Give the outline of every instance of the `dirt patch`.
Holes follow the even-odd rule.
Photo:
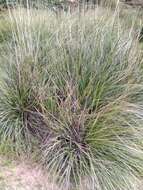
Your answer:
[[[58,189],[54,183],[50,182],[48,175],[38,166],[36,164],[26,163],[23,161],[11,161],[4,158],[0,158],[0,190],[58,190]]]
[[[23,160],[17,161],[12,161],[6,158],[2,157],[0,157],[0,190],[61,190],[55,184],[51,182],[48,175],[39,165],[38,167],[37,163],[33,164],[32,162]],[[143,182],[140,186],[135,188],[137,190],[143,190]],[[79,190],[85,190],[85,189],[81,187]],[[67,188],[63,189],[66,190],[66,189]]]

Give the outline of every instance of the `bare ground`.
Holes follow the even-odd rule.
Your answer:
[[[49,177],[45,171],[39,166],[38,166],[36,162],[35,164],[29,161],[24,160],[14,161],[10,161],[12,160],[5,158],[7,157],[1,157],[0,155],[0,190],[59,190],[59,188],[53,183],[49,180]],[[137,190],[143,190],[143,183],[136,189]],[[80,188],[80,190],[83,190],[83,188]]]
[[[58,188],[51,182],[49,182],[49,178],[45,172],[38,166],[36,164],[32,164],[29,162],[25,163],[25,161],[11,161],[5,158],[0,158],[0,190],[57,190]]]

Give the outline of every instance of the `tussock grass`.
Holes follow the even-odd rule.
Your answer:
[[[111,8],[115,8],[119,5],[120,1],[121,0],[101,0],[101,3],[99,3],[103,6],[110,7]]]
[[[7,18],[8,17],[3,14],[1,14],[0,17],[0,43],[2,43],[9,40],[11,36],[11,33],[9,19]]]
[[[139,182],[139,175],[142,171],[143,159],[143,154],[141,145],[142,141],[142,107],[141,98],[142,86],[140,72],[141,74],[141,56],[138,46],[138,42],[133,37],[131,28],[130,32],[124,31],[116,12],[113,17],[107,17],[108,13],[99,16],[98,9],[94,12],[82,15],[77,13],[69,14],[62,14],[58,17],[51,12],[41,11],[34,11],[30,9],[25,10],[20,8],[20,9],[10,12],[12,39],[4,45],[1,54],[1,68],[3,75],[1,76],[0,97],[0,136],[1,142],[11,141],[12,146],[16,152],[32,152],[34,144],[40,149],[41,155],[41,162],[50,173],[53,180],[57,181],[60,187],[66,189],[78,188],[93,190],[136,190]]]
[[[35,28],[30,26],[31,22],[29,19],[33,17],[27,13],[27,18],[24,18],[23,9],[18,9],[20,10],[10,14],[10,15],[12,39],[5,45],[2,46],[1,53],[1,65],[2,71],[1,71],[4,80],[1,85],[2,86],[1,91],[1,123],[2,143],[8,140],[15,142],[13,148],[18,152],[21,150],[25,152],[27,148],[31,150],[31,137],[27,128],[31,128],[29,123],[34,122],[32,117],[41,117],[33,114],[38,114],[37,109],[40,107],[38,97],[39,90],[37,84],[38,86],[36,79],[32,73],[33,63],[35,64],[36,56],[34,62],[33,60],[36,55],[38,48],[40,48],[38,39],[38,37],[40,41],[39,31],[34,31],[39,23],[39,18],[37,21],[34,14],[34,24]],[[6,52],[8,48],[9,52]],[[35,134],[38,131],[34,131]]]

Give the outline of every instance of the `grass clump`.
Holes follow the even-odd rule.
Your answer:
[[[23,152],[23,146],[31,150],[32,144],[38,141],[38,146],[41,152],[41,161],[50,173],[54,180],[58,182],[59,186],[67,189],[78,188],[94,190],[136,190],[139,179],[139,175],[142,171],[143,157],[143,153],[141,148],[142,136],[142,118],[140,100],[139,93],[142,89],[140,73],[140,53],[137,47],[137,41],[133,39],[131,30],[130,35],[120,27],[119,20],[116,22],[116,16],[107,19],[106,16],[100,17],[94,12],[94,17],[89,17],[88,12],[82,17],[76,13],[72,14],[61,14],[59,19],[52,14],[39,11],[25,10],[19,10],[10,14],[12,21],[17,27],[12,31],[13,35],[12,40],[6,44],[1,53],[1,69],[3,73],[1,77],[0,98],[0,130],[1,143],[5,140],[11,140],[14,147]],[[14,15],[20,15],[19,19]]]
[[[41,134],[42,132],[40,127],[40,133],[36,124],[45,125],[39,110],[41,110],[40,101],[39,95],[40,89],[39,90],[40,81],[37,82],[37,78],[39,79],[41,74],[40,69],[36,68],[36,64],[35,60],[37,55],[37,49],[40,48],[38,39],[42,40],[38,32],[34,30],[37,26],[37,22],[35,17],[34,27],[30,27],[30,20],[28,20],[28,14],[26,19],[24,21],[23,9],[10,14],[9,20],[11,21],[10,25],[12,37],[8,42],[2,45],[1,50],[1,75],[2,73],[1,82],[1,88],[0,92],[1,96],[0,100],[1,108],[0,121],[1,119],[1,131],[0,129],[1,137],[1,143],[5,143],[10,142],[12,150],[17,153],[28,152],[32,151],[33,143],[37,142],[37,139],[33,138],[30,136],[41,138]],[[34,39],[36,35],[38,38]],[[40,121],[43,122],[42,124],[40,124]],[[40,80],[42,80],[42,75]]]
[[[10,19],[6,18],[8,17],[3,14],[1,14],[0,17],[0,43],[2,43],[9,40],[11,36],[11,32],[9,20]]]
[[[120,0],[101,0],[100,3],[102,6],[106,6],[112,8],[116,8],[116,7],[120,2]]]
[[[48,170],[53,172],[53,177],[57,176],[57,179],[61,186],[69,188],[69,183],[82,184],[86,175],[88,181],[86,189],[132,189],[136,189],[132,181],[137,181],[138,172],[142,171],[142,152],[138,143],[142,139],[138,132],[142,129],[142,122],[139,118],[137,111],[134,107],[133,97],[135,98],[139,85],[138,83],[140,79],[139,74],[140,65],[133,53],[135,45],[131,37],[120,31],[118,37],[117,33],[118,27],[114,28],[111,21],[95,20],[89,24],[85,17],[84,20],[77,21],[76,19],[75,24],[63,26],[67,29],[59,32],[59,38],[56,51],[51,55],[52,72],[50,67],[49,73],[51,77],[51,84],[53,101],[56,102],[57,110],[52,113],[49,109],[47,114],[50,118],[51,125],[53,129],[52,136],[47,138],[43,145],[43,161],[46,163]],[[72,27],[68,32],[68,26]]]

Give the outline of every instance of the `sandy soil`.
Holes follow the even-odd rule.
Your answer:
[[[50,182],[49,178],[46,172],[43,171],[41,167],[36,164],[34,164],[29,161],[24,160],[16,161],[11,161],[11,160],[4,157],[0,157],[0,190],[59,190],[59,189],[54,183]],[[143,190],[143,184],[141,184],[140,187],[136,187],[136,190]],[[80,188],[80,190],[83,190],[83,188]]]
[[[18,161],[17,162],[8,160],[4,158],[0,158],[0,190],[58,190],[58,188],[56,186],[49,182],[49,178],[48,177],[40,167],[30,163],[30,162]]]

